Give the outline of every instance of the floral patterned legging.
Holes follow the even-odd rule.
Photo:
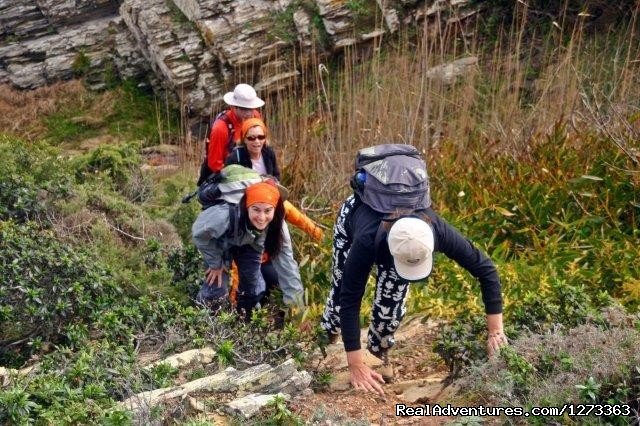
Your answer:
[[[371,316],[371,321],[368,333],[368,341],[367,348],[375,356],[382,357],[394,344],[394,334],[406,312],[406,298],[409,282],[398,276],[392,261],[391,264],[376,261],[377,272],[376,289]],[[351,236],[347,233],[345,225],[356,204],[355,196],[351,196],[342,204],[334,228],[332,260],[332,288],[329,294],[321,321],[321,327],[329,333],[335,335],[340,333],[340,296],[344,267],[352,242]]]

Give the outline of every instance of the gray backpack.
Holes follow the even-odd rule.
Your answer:
[[[402,144],[384,144],[362,149],[358,151],[355,162],[355,173],[351,181],[351,186],[362,201],[376,211],[387,214],[400,210],[420,211],[431,206],[429,179],[425,163],[416,148],[410,145]]]

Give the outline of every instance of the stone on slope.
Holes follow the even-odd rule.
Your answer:
[[[289,395],[280,393],[274,394],[261,394],[253,393],[240,398],[236,399],[226,404],[225,410],[231,414],[240,416],[245,419],[249,419],[259,413],[261,409],[274,401],[277,397],[281,397],[287,400],[291,399]]]

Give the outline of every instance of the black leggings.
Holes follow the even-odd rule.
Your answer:
[[[278,286],[278,276],[276,271],[271,262],[260,263],[263,254],[247,244],[232,249],[232,256],[237,266],[239,282],[237,296],[237,307],[239,311],[244,311],[248,316],[255,306],[263,300],[266,295],[274,288]]]
[[[278,280],[278,275],[273,265],[270,260],[261,264],[261,270],[262,276],[265,282],[266,286],[264,298],[268,297],[272,290],[279,287]]]

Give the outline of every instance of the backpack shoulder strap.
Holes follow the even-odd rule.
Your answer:
[[[381,221],[376,232],[376,234],[374,240],[374,250],[376,254],[376,258],[377,257],[379,250],[380,245],[383,241],[386,236],[387,232],[384,228],[384,223],[385,222]]]
[[[233,124],[228,116],[229,110],[225,109],[217,114],[214,118],[210,120],[207,133],[207,146],[209,142],[209,138],[212,129],[216,121],[220,120],[224,122],[232,138],[234,128]]]
[[[234,240],[237,238],[239,230],[239,220],[240,218],[239,205],[235,204],[227,203],[229,208],[229,223],[230,225],[225,234],[228,237]]]
[[[217,118],[221,120],[226,124],[228,131],[227,148],[227,152],[229,152],[233,149],[235,145],[234,136],[234,126],[231,120],[228,115],[229,110],[225,110],[219,113]]]
[[[229,130],[233,129],[233,124],[228,116],[229,110],[224,110],[219,113],[216,116],[212,122],[212,123],[219,119],[223,121],[227,126]]]

